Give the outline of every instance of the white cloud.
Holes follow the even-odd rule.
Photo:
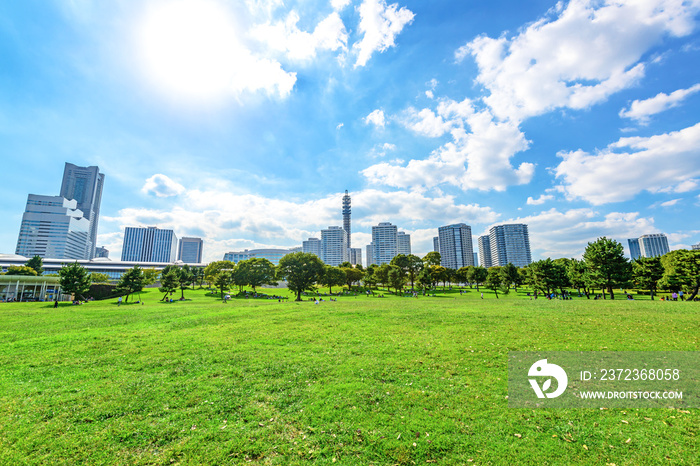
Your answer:
[[[609,1],[571,0],[564,9],[562,2],[546,16],[530,25],[513,38],[502,37],[495,39],[482,35],[456,51],[455,56],[459,62],[469,55],[474,57],[479,69],[477,81],[491,92],[484,100],[497,118],[518,121],[562,107],[583,109],[605,100],[612,94],[633,85],[644,75],[645,67],[640,61],[648,50],[667,36],[682,37],[694,31],[695,16],[700,9],[700,1],[666,0],[629,0]]]
[[[650,116],[660,113],[664,111],[679,106],[688,97],[700,91],[700,83],[689,88],[677,90],[670,94],[660,93],[650,99],[642,100],[634,100],[627,109],[622,109],[619,114],[622,118],[633,119],[642,123],[647,123]]]
[[[449,132],[452,140],[434,151],[427,159],[411,160],[405,165],[401,164],[381,163],[367,168],[361,172],[370,182],[401,188],[434,187],[444,183],[451,184],[465,190],[471,189],[504,191],[509,185],[529,183],[534,173],[534,164],[522,163],[515,169],[510,160],[515,154],[528,149],[529,143],[515,124],[511,122],[496,122],[488,110],[475,112],[469,100],[459,102],[443,99],[435,112],[428,109],[417,111],[409,109],[408,117],[402,120],[407,127],[420,134],[435,137]]]
[[[382,144],[378,144],[373,147],[370,151],[368,155],[373,158],[377,158],[386,157],[387,153],[392,152],[396,150],[396,145],[389,143],[384,143]]]
[[[336,130],[340,130],[344,125],[344,123],[340,123],[336,126]]]
[[[683,199],[674,199],[672,200],[667,201],[660,203],[661,208],[662,207],[670,207],[675,205],[680,201]]]
[[[334,10],[336,11],[340,11],[350,4],[352,0],[331,0],[331,4]]]
[[[526,203],[528,205],[539,205],[543,204],[547,201],[554,199],[554,195],[549,195],[543,194],[538,197],[540,198],[535,199],[532,197],[528,197]]]
[[[434,99],[434,94],[432,90],[426,90],[425,93],[426,97],[430,99]]]
[[[143,193],[157,196],[162,198],[176,196],[183,193],[185,190],[184,186],[174,181],[165,175],[161,174],[155,174],[146,180],[142,188]]]
[[[377,109],[373,111],[366,117],[363,120],[366,125],[372,124],[379,127],[384,127],[386,123],[385,115],[382,109]]]
[[[597,154],[590,154],[580,150],[573,152],[557,154],[564,160],[555,168],[556,177],[562,179],[561,190],[571,198],[581,198],[595,205],[628,200],[643,190],[657,192],[673,190],[679,192],[697,188],[696,177],[700,176],[700,122],[694,126],[676,132],[648,137],[638,137],[622,138]],[[622,152],[614,152],[624,148],[631,150]]]
[[[300,19],[298,13],[292,10],[283,22],[272,23],[268,22],[254,27],[251,33],[253,37],[267,44],[274,50],[285,53],[292,60],[309,60],[315,57],[318,51],[325,50],[346,50],[348,35],[342,20],[336,11],[332,13],[318,24],[312,33],[300,30],[297,25]]]
[[[374,52],[382,52],[395,45],[394,40],[407,24],[412,22],[414,15],[411,11],[404,7],[399,9],[397,4],[387,5],[385,0],[364,0],[359,8],[360,19],[359,30],[363,35],[362,40],[353,46],[359,53],[354,67],[365,66]]]

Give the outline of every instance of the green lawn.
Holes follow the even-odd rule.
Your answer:
[[[435,464],[697,464],[699,412],[664,409],[625,410],[613,409],[529,410],[507,408],[507,353],[513,350],[654,350],[697,351],[700,304],[641,300],[530,300],[521,293],[498,298],[485,290],[483,301],[475,289],[461,296],[458,291],[418,298],[348,296],[319,303],[235,298],[226,304],[202,291],[186,291],[187,301],[160,304],[158,291],[141,294],[146,304],[117,306],[114,300],[77,306],[36,303],[0,304],[0,464],[343,464],[354,465]],[[277,295],[288,291],[264,290]]]

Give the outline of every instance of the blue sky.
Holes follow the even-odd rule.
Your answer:
[[[330,225],[341,225],[341,197],[347,188],[353,197],[353,247],[365,247],[374,224],[388,220],[411,234],[414,254],[429,252],[438,226],[459,222],[471,225],[475,239],[495,223],[528,222],[534,258],[580,256],[587,242],[604,235],[621,241],[647,233],[665,232],[673,249],[700,243],[700,0],[538,1],[469,1],[299,0],[120,0],[26,0],[0,3],[0,145],[2,156],[0,252],[13,253],[28,193],[58,195],[64,162],[98,166],[106,176],[98,240],[118,260],[125,226],[173,227],[179,236],[203,236],[206,261],[219,259],[228,251],[258,247],[293,247]]]

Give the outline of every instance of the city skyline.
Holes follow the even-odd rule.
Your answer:
[[[0,5],[0,46],[4,59],[0,92],[0,139],[5,153],[0,253],[14,252],[28,193],[55,194],[58,177],[66,161],[81,167],[99,166],[105,177],[96,242],[120,258],[126,226],[151,225],[174,230],[178,237],[201,237],[206,244],[203,261],[219,260],[225,252],[261,248],[292,248],[331,225],[343,225],[341,207],[345,189],[352,198],[352,245],[366,249],[374,225],[389,221],[410,235],[413,254],[430,252],[439,226],[462,223],[471,226],[473,249],[494,224],[528,224],[533,258],[580,257],[587,243],[603,235],[623,243],[629,256],[627,239],[665,232],[671,250],[700,243],[700,220],[690,214],[700,206],[700,2],[526,2],[499,1],[483,3],[397,1],[227,2],[220,1],[68,2],[31,0]],[[179,47],[181,60],[173,61],[171,47]]]

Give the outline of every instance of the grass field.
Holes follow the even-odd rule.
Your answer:
[[[226,304],[202,291],[186,291],[187,302],[159,303],[159,292],[141,293],[146,304],[117,306],[114,300],[53,309],[50,303],[0,304],[0,464],[332,464],[363,465],[426,464],[698,464],[700,417],[697,410],[646,409],[640,410],[601,409],[527,410],[507,407],[507,353],[513,350],[657,350],[696,351],[698,347],[700,304],[656,301],[530,300],[514,293],[497,300],[489,291],[482,300],[476,291],[417,298],[339,297],[337,302],[278,302],[274,300],[235,299]]]

